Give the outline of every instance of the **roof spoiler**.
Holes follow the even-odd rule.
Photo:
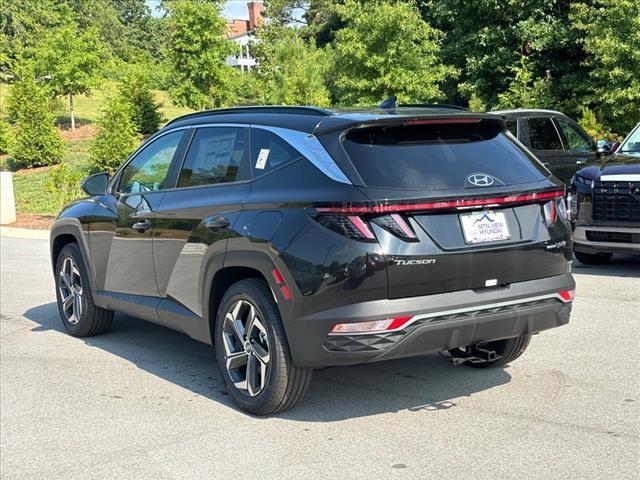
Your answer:
[[[396,112],[398,108],[424,108],[441,109],[463,111],[469,111],[468,109],[460,106],[447,104],[428,103],[416,104],[399,104],[395,95],[391,95],[391,96],[381,102],[378,106],[378,108],[392,112]]]

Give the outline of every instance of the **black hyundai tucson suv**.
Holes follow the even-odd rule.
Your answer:
[[[51,252],[59,311],[68,332],[79,337],[103,333],[111,326],[114,309],[181,331],[197,340],[214,345],[221,374],[235,403],[248,412],[267,415],[295,406],[305,395],[315,368],[363,363],[444,351],[456,362],[481,367],[504,365],[523,354],[532,334],[568,323],[575,284],[571,272],[572,247],[562,184],[509,134],[501,117],[443,108],[421,108],[340,112],[310,107],[246,107],[196,113],[174,120],[143,144],[111,178],[99,173],[82,182],[89,197],[66,205],[51,229]]]

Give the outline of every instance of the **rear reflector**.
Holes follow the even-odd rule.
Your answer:
[[[558,292],[559,296],[560,296],[562,301],[566,303],[568,303],[573,301],[575,296],[575,290],[565,290]]]
[[[549,191],[506,196],[482,198],[450,200],[420,203],[385,205],[377,205],[338,207],[316,207],[317,213],[342,214],[367,214],[408,212],[468,208],[487,206],[530,203],[548,199],[562,198],[564,195],[564,190]]]
[[[414,317],[412,316],[403,316],[390,319],[351,323],[343,323],[334,325],[331,329],[329,333],[372,333],[390,331],[396,330],[401,328]]]
[[[281,273],[278,269],[273,269],[271,273],[276,283],[279,287],[282,295],[283,295],[284,299],[288,301],[292,300],[293,296],[289,288],[285,283],[284,278]]]

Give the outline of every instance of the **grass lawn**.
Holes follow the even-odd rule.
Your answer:
[[[77,132],[69,131],[70,121],[68,113],[68,99],[63,99],[61,106],[65,109],[58,114],[57,122],[60,126],[65,145],[65,151],[62,163],[82,169],[87,169],[88,153],[92,138],[95,134],[95,127],[91,125],[95,122],[105,99],[105,90],[95,90],[89,95],[81,95],[74,98]],[[14,173],[14,192],[17,212],[46,215],[56,215],[59,211],[61,206],[54,195],[47,189],[47,181],[50,169],[56,167],[45,167],[41,168],[20,170]],[[167,121],[192,111],[191,109],[175,106],[164,91],[154,91],[155,99],[162,104],[161,111]],[[0,106],[4,109],[9,86],[0,84]],[[0,159],[0,166],[4,165],[5,159]],[[3,109],[0,117],[4,117],[6,113]]]

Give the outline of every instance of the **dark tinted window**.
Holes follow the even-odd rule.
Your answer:
[[[507,129],[517,138],[517,119],[507,119],[506,122]]]
[[[124,169],[120,178],[119,190],[124,193],[136,193],[160,190],[167,187],[164,183],[171,163],[183,135],[183,131],[177,131],[165,135],[155,140],[144,148]]]
[[[246,137],[245,139],[247,129],[231,127],[209,127],[197,129],[190,146],[183,166],[179,175],[178,187],[184,187],[232,182],[250,178],[245,157]]]
[[[595,146],[591,138],[577,125],[562,118],[557,118],[558,123],[568,143],[570,150],[578,152],[587,152],[595,150]]]
[[[530,144],[531,148],[539,150],[562,150],[563,148],[561,141],[551,119],[549,118],[530,118],[528,120],[530,136]]]
[[[251,128],[251,164],[255,178],[272,170],[293,160],[300,158],[302,155],[284,140],[275,134],[266,130],[257,128]]]
[[[432,190],[471,187],[466,178],[475,173],[482,173],[494,176],[500,182],[507,185],[537,181],[545,178],[540,166],[532,160],[503,133],[494,126],[480,124],[465,125],[426,125],[364,128],[350,132],[343,142],[346,151],[367,186],[417,190]]]

